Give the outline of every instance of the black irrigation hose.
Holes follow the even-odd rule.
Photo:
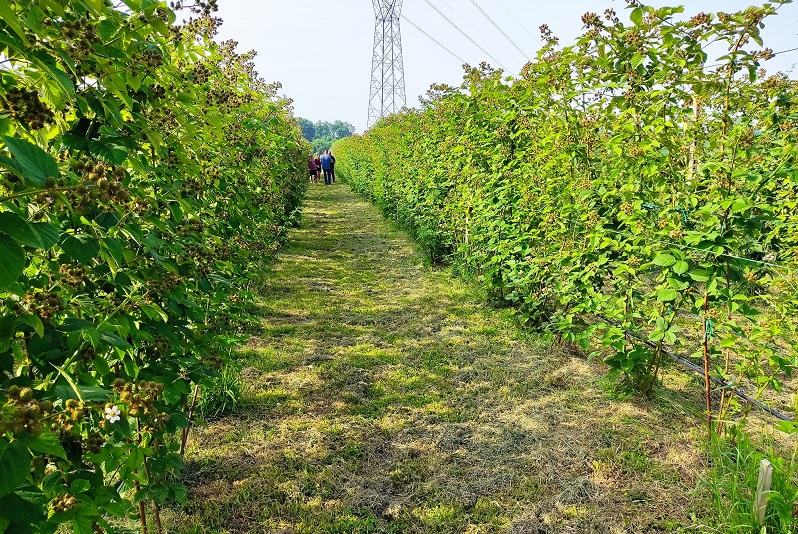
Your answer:
[[[752,405],[766,412],[780,420],[794,422],[794,419],[750,396],[739,387],[733,387],[732,390],[735,394]],[[703,368],[669,351],[662,349],[662,353],[666,355],[674,361],[702,376],[705,376]],[[639,340],[651,348],[657,348],[656,344],[629,330],[625,330],[626,335]],[[710,375],[708,379],[724,388],[729,388],[730,384],[725,380]],[[621,327],[621,323],[602,317],[602,319],[615,326]]]

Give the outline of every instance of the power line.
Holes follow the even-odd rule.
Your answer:
[[[790,49],[772,53],[772,56],[776,56],[782,54],[791,52],[798,51],[798,47]],[[711,68],[728,65],[728,63],[716,63],[718,64],[708,65],[703,67],[704,69]]]
[[[427,37],[454,57],[459,60],[462,64],[466,64],[467,62],[458,56],[448,48],[442,44],[437,40],[409,19],[403,14],[400,17],[410,24]]]
[[[532,38],[534,39],[537,37],[531,33],[526,27],[515,15],[504,3],[503,0],[498,0],[499,2],[505,9]]]
[[[477,27],[468,20],[459,12],[455,9],[445,0],[440,0],[443,4],[447,6],[450,10],[457,14],[459,17],[473,28],[489,42],[505,54],[509,53],[505,50]]]
[[[500,67],[506,71],[508,70],[502,63],[488,52],[481,46],[477,42],[461,29],[439,9],[429,0],[424,1],[431,7],[459,32],[491,59],[497,63]]]
[[[488,20],[492,24],[527,60],[531,61],[531,59],[501,28],[476,2],[475,0],[469,0]]]

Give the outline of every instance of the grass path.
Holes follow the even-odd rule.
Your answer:
[[[507,312],[490,308],[476,289],[446,271],[426,267],[409,238],[343,185],[312,187],[306,204],[304,226],[292,232],[292,245],[282,253],[259,300],[263,326],[240,356],[244,378],[243,405],[234,413],[194,431],[187,456],[188,504],[167,512],[172,531],[209,533],[444,532],[586,533],[663,532],[688,524],[691,495],[702,460],[690,430],[697,426],[693,416],[683,414],[679,403],[610,400],[600,381],[601,371],[581,358],[527,339],[514,325]]]

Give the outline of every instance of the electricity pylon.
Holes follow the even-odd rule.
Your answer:
[[[400,27],[400,19],[403,0],[372,0],[376,18],[369,107],[368,127],[370,127],[382,117],[400,110],[406,105],[406,99]]]

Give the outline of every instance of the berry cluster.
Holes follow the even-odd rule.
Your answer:
[[[6,404],[0,408],[0,435],[9,431],[15,434],[28,433],[35,436],[41,433],[43,429],[42,422],[42,416],[46,413],[51,411],[53,407],[52,403],[48,401],[38,401],[34,399],[33,390],[27,387],[11,386],[6,393],[8,400]]]
[[[209,80],[211,72],[207,66],[203,64],[198,64],[192,69],[191,76],[195,84],[204,84]]]
[[[92,54],[92,45],[102,42],[93,25],[89,21],[87,17],[72,21],[65,21],[61,23],[60,29],[65,42],[69,43],[73,57],[79,59],[86,58]]]
[[[64,310],[64,305],[60,296],[54,292],[48,291],[39,291],[26,294],[22,302],[22,306],[30,313],[38,315],[42,320],[47,321],[51,320],[55,315]]]
[[[74,496],[67,494],[57,497],[52,503],[52,508],[54,512],[67,512],[73,509],[78,503],[77,499]]]
[[[74,399],[70,399],[65,402],[65,410],[57,414],[54,422],[50,425],[50,430],[57,435],[62,437],[72,433],[76,424],[84,416],[85,408],[81,402]]]
[[[159,414],[159,410],[155,405],[155,403],[163,392],[163,384],[145,381],[138,383],[132,382],[128,382],[122,379],[118,379],[114,381],[113,386],[119,397],[120,403],[125,404],[128,408],[128,414],[133,417],[145,416],[155,416]],[[114,406],[111,402],[108,407]]]
[[[26,90],[13,87],[4,95],[0,97],[0,106],[10,112],[13,119],[26,124],[32,130],[42,129],[48,124],[52,123],[55,117],[52,111],[41,101],[38,91],[32,90]]]
[[[86,449],[90,452],[94,454],[99,454],[102,448],[106,441],[104,437],[97,433],[93,433],[87,438],[86,443]]]
[[[690,23],[697,26],[700,25],[705,25],[710,23],[711,19],[707,13],[701,12],[690,19]]]
[[[138,63],[147,67],[150,69],[154,69],[162,65],[164,61],[163,57],[160,52],[156,50],[148,48],[135,56],[135,58]]]
[[[146,284],[149,290],[159,294],[164,294],[179,286],[182,282],[182,278],[178,275],[173,273],[169,273],[160,280],[152,279],[147,280]]]
[[[62,264],[59,269],[59,273],[62,275],[61,282],[65,285],[75,289],[77,289],[84,285],[87,280],[85,269],[83,266],[75,264]]]
[[[100,161],[81,161],[72,164],[72,170],[83,175],[85,181],[89,183],[93,182],[95,187],[83,187],[69,192],[67,196],[73,206],[79,209],[86,209],[90,203],[99,201],[109,204],[125,204],[131,200],[131,196],[123,182],[126,176],[125,168],[109,166]]]

